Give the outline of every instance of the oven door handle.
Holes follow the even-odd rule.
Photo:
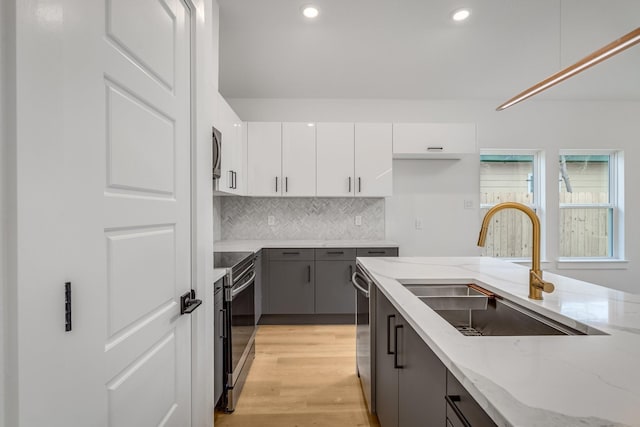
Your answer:
[[[233,300],[237,294],[241,293],[243,291],[252,284],[256,276],[256,272],[253,272],[250,277],[245,283],[240,286],[236,288],[234,287],[231,292],[231,300]]]
[[[352,280],[351,280],[354,287],[359,291],[363,293],[366,298],[369,298],[369,290],[365,289],[361,286],[358,284],[357,279],[359,277],[366,281],[369,287],[372,283],[363,275],[357,271],[352,275]]]

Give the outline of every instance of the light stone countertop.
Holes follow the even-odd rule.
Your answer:
[[[222,240],[214,242],[214,250],[217,252],[256,252],[264,248],[357,248],[380,247],[399,247],[396,242],[385,240]]]
[[[538,427],[640,426],[640,295],[634,295],[549,273],[543,276],[557,286],[555,292],[543,295],[544,301],[528,300],[528,268],[496,259],[483,257],[440,257],[418,258],[402,257],[398,258],[358,258],[358,262],[370,275],[380,289],[428,345],[499,426],[534,426]],[[609,334],[585,336],[511,336],[465,337],[404,287],[399,281],[418,283],[475,283],[499,295],[569,326],[577,321]]]

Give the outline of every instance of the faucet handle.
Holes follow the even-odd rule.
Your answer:
[[[542,276],[542,272],[537,272],[531,269],[530,272],[531,276],[537,280],[532,281],[532,285],[541,290],[548,293],[552,293],[555,289],[555,285],[548,281],[543,280],[541,276]]]

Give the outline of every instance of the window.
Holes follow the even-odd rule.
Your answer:
[[[614,153],[595,153],[561,152],[559,159],[559,202],[560,206],[559,225],[559,256],[567,258],[612,258],[622,256],[621,251],[617,249],[616,232],[619,228],[618,170],[618,156]]]
[[[492,151],[482,151],[480,158],[481,163],[480,174],[480,209],[483,216],[494,205],[502,202],[511,201],[519,202],[529,206],[540,215],[541,205],[540,165],[538,152],[532,151]],[[486,243],[482,253],[487,256],[511,258],[527,258],[531,257],[532,233],[532,227],[529,218],[521,212],[509,209],[497,213],[493,218],[488,231]]]

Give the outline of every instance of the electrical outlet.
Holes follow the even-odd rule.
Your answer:
[[[423,227],[422,220],[421,218],[416,218],[415,221],[415,229],[418,230],[422,230]]]
[[[272,226],[275,225],[275,217],[273,215],[269,215],[268,218],[268,225]]]
[[[473,209],[474,207],[474,205],[473,200],[467,200],[469,199],[465,200],[464,201],[464,208],[467,209]]]
[[[355,225],[357,226],[361,226],[362,224],[362,216],[357,215],[356,217],[355,215]]]

